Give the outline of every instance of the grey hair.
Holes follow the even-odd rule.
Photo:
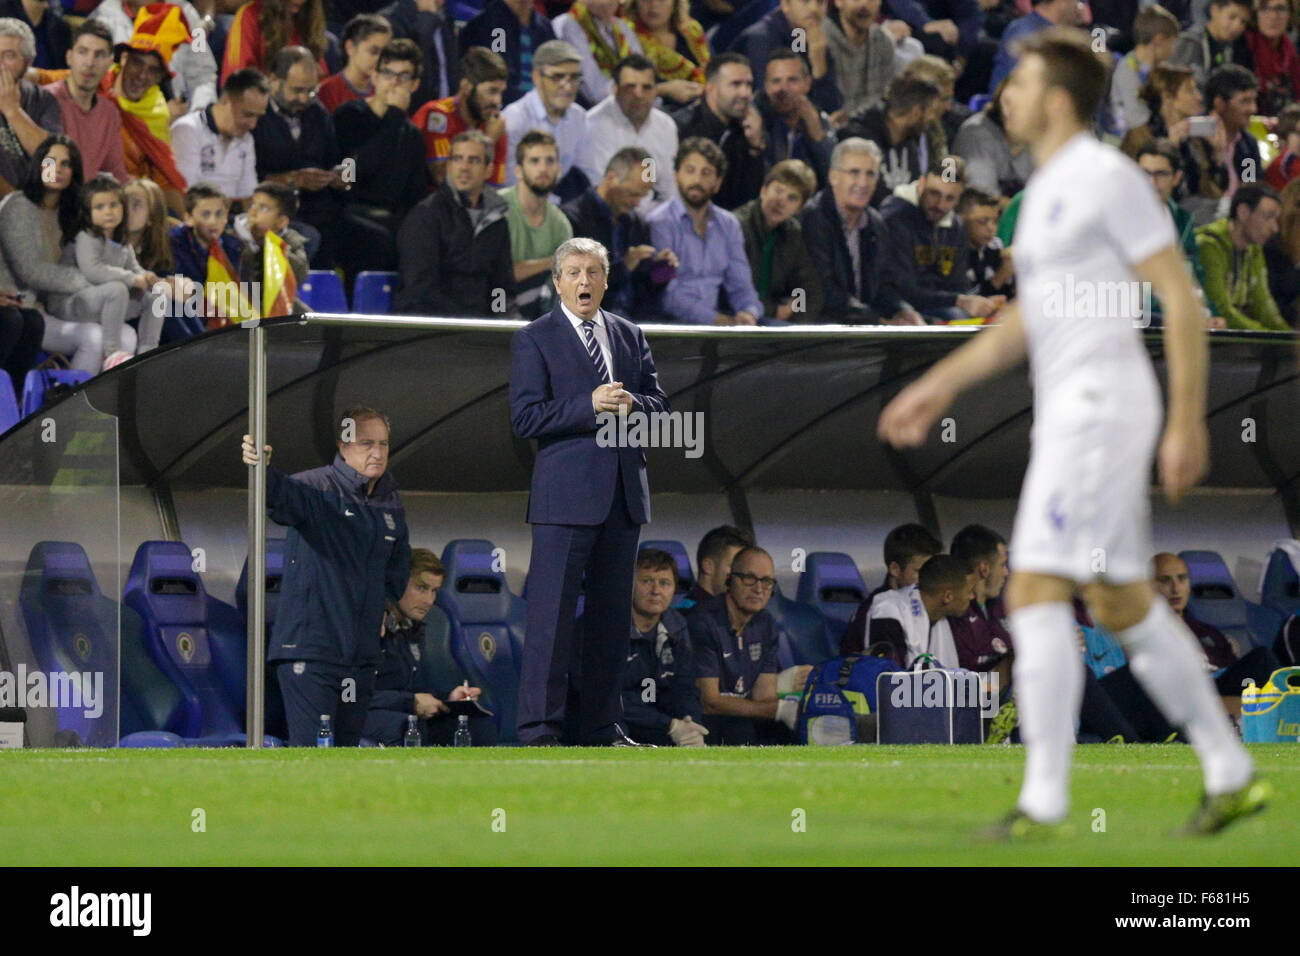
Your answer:
[[[878,165],[883,165],[883,153],[877,143],[861,137],[852,137],[842,141],[835,146],[831,155],[830,162],[831,169],[840,169],[844,156],[865,154],[870,155],[875,159]]]
[[[20,41],[20,52],[29,66],[36,57],[36,41],[31,27],[16,18],[4,17],[0,20],[0,36],[8,36],[17,37]]]
[[[558,247],[554,255],[553,266],[553,278],[559,279],[563,262],[569,257],[578,255],[595,257],[599,259],[605,274],[608,278],[609,272],[609,262],[607,249],[599,241],[583,237],[575,237],[567,240]]]

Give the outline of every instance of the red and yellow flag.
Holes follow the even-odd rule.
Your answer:
[[[267,231],[263,243],[262,318],[285,316],[292,314],[297,289],[295,277],[284,250],[284,240],[272,232]]]
[[[237,279],[236,271],[229,261],[219,241],[215,240],[209,245],[205,290],[205,303],[208,319],[206,324],[209,329],[221,328],[233,323],[238,323],[257,317],[255,309],[246,299]]]

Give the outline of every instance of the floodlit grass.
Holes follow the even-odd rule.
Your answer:
[[[975,834],[1012,806],[1022,770],[1023,749],[1003,747],[716,748],[703,750],[539,749],[306,750],[0,751],[0,863],[4,865],[670,864],[1197,865],[1284,864],[1300,856],[1300,746],[1254,746],[1251,751],[1278,794],[1268,810],[1212,839],[1173,838],[1167,833],[1187,819],[1200,795],[1200,773],[1188,746],[1089,746],[1076,750],[1071,837],[1043,845],[986,845]],[[195,832],[196,810],[202,810],[206,832]],[[795,832],[799,809],[803,811],[805,832]]]

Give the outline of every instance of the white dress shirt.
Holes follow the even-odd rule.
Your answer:
[[[634,127],[611,94],[587,112],[587,135],[579,155],[578,164],[593,185],[601,181],[610,158],[623,147],[639,146],[647,150],[654,161],[655,171],[654,187],[637,208],[644,217],[653,209],[677,195],[673,164],[678,145],[678,131],[676,123],[662,110],[653,107],[645,122],[639,130]]]
[[[533,89],[520,99],[509,105],[501,112],[506,124],[507,144],[507,156],[505,185],[512,185],[517,181],[514,170],[516,151],[519,142],[528,131],[536,129],[551,133],[557,141],[560,165],[559,178],[563,178],[576,163],[580,147],[587,134],[586,111],[574,102],[557,123],[551,120],[537,90]]]

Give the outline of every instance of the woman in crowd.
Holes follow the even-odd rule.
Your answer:
[[[221,71],[222,85],[231,73],[250,66],[269,73],[269,65],[277,52],[285,46],[296,45],[306,47],[317,58],[322,77],[331,74],[324,60],[327,45],[325,13],[321,0],[251,0],[239,7],[227,36]]]
[[[701,25],[689,15],[689,0],[628,0],[625,15],[631,22],[644,53],[655,65],[660,80],[658,93],[675,106],[684,106],[699,98],[703,94],[704,72],[710,58],[710,50]]]
[[[1254,71],[1258,79],[1260,92],[1258,104],[1259,113],[1276,116],[1287,104],[1300,100],[1300,56],[1288,33],[1291,12],[1289,0],[1255,0],[1254,6],[1256,26],[1246,31],[1246,36],[1254,61]]]

